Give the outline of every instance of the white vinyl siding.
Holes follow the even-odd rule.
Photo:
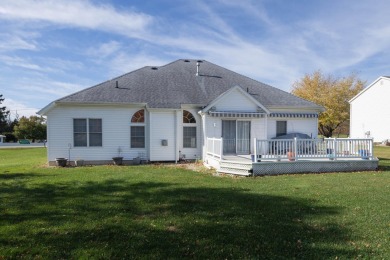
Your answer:
[[[351,119],[350,126],[350,138],[362,138],[369,137],[374,139],[374,142],[381,142],[390,138],[390,104],[389,100],[390,94],[390,78],[381,78],[369,86],[358,96],[350,104]]]
[[[267,139],[275,138],[277,134],[276,129],[277,128],[276,123],[278,121],[287,121],[287,134],[292,133],[303,133],[308,135],[312,137],[313,138],[317,138],[318,128],[317,124],[318,124],[317,118],[269,118],[267,123],[268,127],[267,126],[268,132]]]
[[[231,92],[222,97],[215,106],[217,111],[251,111],[256,112],[258,107],[255,103],[237,90],[235,90]]]
[[[147,148],[138,148],[136,149],[130,148],[130,122],[133,114],[142,108],[141,107],[109,106],[105,105],[101,106],[95,106],[60,106],[51,110],[47,115],[48,161],[55,161],[55,158],[62,157],[68,158],[70,152],[71,160],[79,159],[90,160],[111,160],[112,157],[118,156],[118,149],[122,150],[121,155],[126,160],[131,160],[141,154],[148,159]],[[75,147],[73,141],[74,136],[73,127],[73,118],[81,118],[102,119],[102,146],[79,147]],[[144,143],[148,143],[147,135]],[[149,126],[145,124],[146,130]]]

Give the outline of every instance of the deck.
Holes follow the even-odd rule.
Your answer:
[[[222,151],[222,139],[217,143],[213,143],[213,149],[210,149],[206,157],[205,162],[206,166],[215,168],[218,172],[244,176],[256,176],[285,174],[304,173],[346,172],[359,171],[371,171],[377,169],[379,160],[372,153],[372,139],[357,140],[355,139],[342,140],[339,144],[336,139],[332,139],[332,149],[327,148],[330,145],[325,143],[322,149],[321,144],[318,140],[309,142],[315,142],[316,148],[315,152],[304,153],[296,149],[295,151],[297,155],[293,158],[288,158],[287,154],[283,153],[277,154],[269,152],[269,148],[265,149],[264,140],[258,141],[255,140],[258,152],[252,155],[223,155],[222,152],[218,153],[218,151]],[[361,146],[363,141],[366,148],[363,154],[359,151],[353,148],[356,141]],[[274,147],[272,142],[268,147]],[[345,144],[348,143],[348,149]],[[258,144],[262,144],[261,148]],[[257,157],[257,161],[253,160]],[[333,152],[329,153],[330,149]]]

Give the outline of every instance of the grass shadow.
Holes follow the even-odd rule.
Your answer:
[[[11,184],[0,187],[0,196],[4,199],[0,206],[0,224],[3,228],[0,237],[0,256],[16,258],[20,257],[37,258],[203,258],[351,258],[368,254],[364,249],[348,249],[349,230],[333,222],[331,217],[341,213],[343,209],[336,207],[326,207],[317,205],[315,200],[256,194],[244,189],[230,188],[186,187],[157,182],[147,182],[131,183],[121,180],[108,180],[100,182],[67,182],[56,184],[38,184],[31,186]]]

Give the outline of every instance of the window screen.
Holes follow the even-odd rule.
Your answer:
[[[276,136],[279,136],[287,134],[287,121],[277,121],[276,124]]]
[[[89,146],[102,146],[102,120],[100,119],[89,119]]]
[[[131,126],[131,148],[145,148],[145,127],[143,126]]]
[[[183,147],[186,148],[196,148],[196,127],[183,127]]]
[[[87,146],[87,119],[73,119],[74,141],[74,147],[82,147]]]

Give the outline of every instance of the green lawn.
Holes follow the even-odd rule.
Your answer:
[[[381,170],[377,172],[290,175],[252,178],[215,177],[210,174],[196,172],[164,165],[129,166],[102,166],[71,168],[46,167],[45,148],[25,149],[0,149],[0,258],[43,258],[47,259],[92,258],[138,258],[157,259],[176,258],[227,259],[257,258],[278,259],[283,258],[328,259],[390,259],[390,147],[376,147],[375,154],[381,158]]]

